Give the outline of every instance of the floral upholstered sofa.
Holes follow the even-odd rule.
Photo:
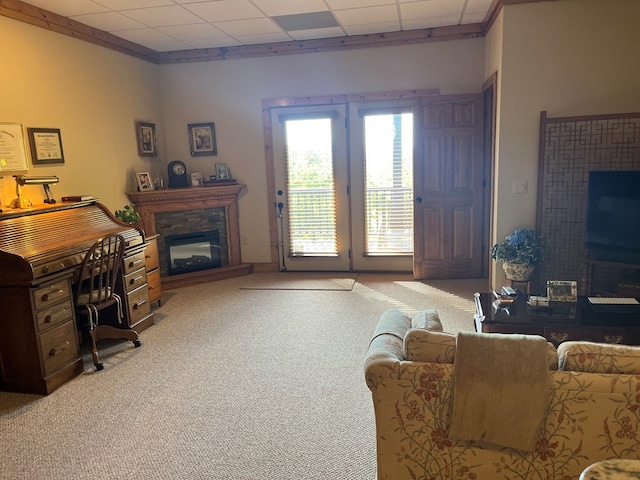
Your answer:
[[[550,343],[547,355],[550,380],[549,403],[541,422],[540,432],[533,451],[528,451],[452,439],[449,435],[453,396],[453,376],[456,351],[456,335],[444,333],[436,311],[423,311],[409,317],[394,309],[382,313],[369,348],[365,366],[366,382],[371,391],[376,421],[378,480],[485,480],[503,479],[576,480],[584,469],[598,461],[614,458],[640,459],[640,348],[582,342],[564,342],[556,349]]]

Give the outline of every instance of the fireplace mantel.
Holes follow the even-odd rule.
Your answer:
[[[141,217],[141,225],[147,236],[159,233],[156,228],[156,215],[160,213],[224,208],[227,235],[228,265],[219,268],[161,277],[162,287],[167,289],[247,274],[252,271],[252,265],[241,263],[239,222],[238,213],[238,194],[246,187],[242,184],[169,189],[139,192],[126,192]],[[161,256],[167,252],[160,252]]]

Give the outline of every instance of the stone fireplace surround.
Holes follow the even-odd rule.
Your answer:
[[[127,195],[140,215],[143,230],[147,236],[158,234],[158,248],[161,261],[166,261],[167,255],[164,236],[168,234],[188,233],[216,228],[220,232],[221,254],[223,260],[222,267],[168,276],[165,271],[161,273],[162,288],[167,289],[249,274],[252,270],[252,265],[241,263],[239,223],[237,198],[240,191],[246,186],[241,184],[211,186],[136,192],[128,192]]]

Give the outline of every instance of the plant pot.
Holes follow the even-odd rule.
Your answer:
[[[503,264],[503,268],[507,279],[520,282],[527,281],[530,279],[535,269],[535,265],[514,264],[505,262]]]

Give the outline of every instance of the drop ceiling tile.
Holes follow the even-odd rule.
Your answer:
[[[415,19],[407,20],[403,21],[403,31],[419,29],[440,27],[447,26],[458,25],[458,15],[453,15],[451,16],[435,17],[431,17],[419,19]]]
[[[171,0],[102,0],[92,0],[97,3],[115,11],[137,9],[153,7],[173,5],[176,4]]]
[[[462,17],[461,23],[464,24],[477,23],[481,23],[484,19],[486,15],[486,12],[482,11],[478,12],[465,12]]]
[[[72,19],[95,28],[108,32],[115,32],[121,30],[128,30],[145,27],[146,26],[130,18],[115,12],[107,12],[105,13],[100,13],[87,15],[83,15],[71,17]]]
[[[239,36],[235,37],[241,42],[246,45],[270,43],[290,42],[292,39],[290,36],[283,32],[278,33],[255,35]]]
[[[226,35],[222,37],[213,37],[209,39],[197,39],[191,40],[184,43],[188,43],[190,47],[198,49],[215,48],[226,47],[239,46],[243,44],[232,37]]]
[[[295,40],[304,40],[326,38],[343,37],[345,33],[340,27],[334,27],[330,28],[316,29],[306,30],[302,30],[298,31],[288,32]]]
[[[390,22],[388,23],[368,24],[344,26],[344,29],[348,35],[361,35],[381,33],[400,31],[400,27],[399,22]]]
[[[177,25],[202,23],[203,20],[180,6],[175,5],[168,6],[129,10],[123,11],[123,14],[148,26],[153,27]]]
[[[257,19],[237,20],[236,21],[218,22],[214,23],[215,26],[224,32],[235,37],[240,36],[275,33],[281,32],[278,26],[270,20],[266,18],[261,18]]]
[[[105,12],[109,11],[106,8],[90,0],[29,0],[29,4],[33,5],[51,12],[64,16],[71,16]]]
[[[265,16],[256,7],[246,0],[218,0],[214,1],[204,2],[193,4],[185,4],[184,7],[205,20],[211,22],[220,22],[234,20],[257,18],[262,18]]]
[[[228,35],[223,32],[212,25],[207,23],[202,23],[200,24],[182,25],[176,26],[158,27],[157,30],[163,33],[181,41],[189,42],[193,40],[201,39],[220,38],[220,37],[229,38]]]
[[[356,8],[368,7],[384,5],[396,5],[396,0],[326,0],[329,5],[331,9],[336,10]]]
[[[365,8],[358,8],[334,11],[334,14],[343,27],[352,25],[373,24],[378,24],[396,21],[398,21],[398,13],[395,5],[386,5],[382,6]]]
[[[253,5],[254,4],[268,16],[274,16],[307,13],[326,11],[328,10],[325,4],[322,0],[301,0],[289,1],[289,2],[281,0],[252,0]]]
[[[130,41],[159,52],[188,49],[188,45],[153,29],[149,28],[145,28],[143,29],[138,29],[122,31],[118,32],[118,36]]]
[[[455,16],[459,19],[461,15],[464,4],[464,0],[426,0],[407,3],[401,3],[400,7],[402,18],[415,19],[433,17]],[[458,24],[457,20],[454,24]]]

